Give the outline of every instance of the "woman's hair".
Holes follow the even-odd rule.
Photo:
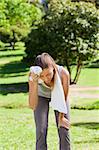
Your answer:
[[[39,66],[43,69],[50,68],[48,67],[53,67],[54,74],[52,80],[52,87],[54,87],[55,78],[56,70],[57,70],[55,61],[54,60],[48,53],[42,53],[42,54],[37,56],[35,60],[34,65]]]
[[[54,59],[47,53],[42,53],[42,54],[37,56],[34,62],[34,65],[39,66],[43,69],[48,68],[51,66],[52,67],[55,69],[56,65]]]

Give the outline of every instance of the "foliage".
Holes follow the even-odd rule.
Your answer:
[[[26,58],[28,62],[33,63],[33,61],[36,55],[42,52],[47,52],[53,56],[56,61],[57,62],[67,66],[67,68],[71,75],[72,68],[73,64],[77,66],[77,70],[74,79],[70,82],[72,83],[76,83],[81,70],[82,65],[89,62],[95,58],[97,58],[96,57],[98,53],[98,46],[99,42],[98,40],[99,34],[98,30],[99,16],[99,12],[95,7],[94,5],[90,3],[80,2],[79,3],[71,2],[67,1],[67,2],[55,0],[51,0],[50,2],[49,9],[46,15],[42,20],[36,29],[33,29],[31,33],[29,35],[26,44],[27,49],[26,50],[27,57]]]
[[[97,9],[99,8],[99,0],[72,0],[70,1],[77,2],[81,1],[94,3]]]
[[[20,40],[24,37],[30,32],[31,28],[31,27],[36,21],[40,19],[41,15],[40,9],[36,8],[35,6],[30,4],[25,0],[13,0],[15,1],[9,0],[1,0],[0,3],[0,32],[1,36],[0,37],[1,41],[5,42],[15,42]]]

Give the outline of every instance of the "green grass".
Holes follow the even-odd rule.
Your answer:
[[[80,77],[78,83],[78,85],[83,86],[99,86],[99,68],[86,68],[82,69]]]
[[[12,50],[10,51],[0,51],[0,65],[1,63],[0,68],[1,66],[0,73],[0,77],[3,77],[0,79],[0,83],[13,83],[13,81],[16,82],[23,82],[27,81],[27,74],[29,69],[26,65],[26,64],[21,63],[20,61],[24,55],[25,55],[23,50],[18,50],[12,51]],[[77,85],[84,86],[99,86],[99,69],[97,68],[83,68],[81,72],[80,77],[78,81]],[[75,70],[74,72],[73,70],[73,76],[74,74]]]
[[[71,108],[74,109],[81,109],[90,110],[95,109],[99,109],[99,98],[95,99],[86,98],[82,98],[74,99],[76,98],[72,99],[71,100]]]
[[[94,150],[94,146],[96,150],[98,150],[99,139],[98,141],[99,131],[98,132],[99,127],[99,118],[98,111],[96,110],[85,110],[87,111],[83,110],[72,110],[71,113],[71,120],[72,124],[71,133],[72,136],[71,137],[73,141],[73,149],[78,150],[80,149],[83,150]]]
[[[27,107],[28,103],[28,93],[22,92],[18,93],[14,93],[2,94],[4,95],[0,94],[0,107],[9,108],[20,108]],[[82,98],[76,98],[78,99],[72,98],[70,100],[71,104],[71,108],[74,109],[80,109],[78,110],[82,109],[89,110],[95,109],[99,109],[99,99]]]
[[[35,148],[35,125],[33,117],[33,113],[32,110],[28,109],[28,83],[27,85],[28,77],[28,71],[29,69],[27,65],[21,62],[21,60],[24,54],[24,50],[18,50],[14,51],[0,51],[0,84],[1,82],[0,89],[0,144],[0,150],[34,150]],[[70,130],[72,150],[98,150],[99,148],[99,112],[99,100],[95,98],[79,98],[81,97],[75,98],[72,94],[71,103],[71,130]],[[99,69],[93,68],[84,68],[81,73],[80,78],[78,84],[80,86],[99,86],[99,79],[98,75],[99,73]],[[54,115],[54,114],[51,108],[50,111],[49,119],[48,140],[48,146],[49,150],[57,150],[58,148],[58,138]],[[83,90],[85,91],[80,91],[84,94],[98,94],[98,90]],[[86,110],[81,110],[84,109]]]
[[[7,109],[1,108],[0,111],[0,119],[1,123],[0,128],[0,149],[9,150],[11,149],[16,150],[20,149],[23,150],[30,150],[35,149],[35,125],[33,117],[33,113],[32,110],[26,108],[22,109]],[[98,150],[99,144],[98,140],[99,134],[99,127],[98,122],[99,124],[99,118],[96,110],[88,111],[80,110],[82,111],[76,110],[72,110],[71,113],[71,124],[72,122],[70,135],[71,137],[71,144],[73,148],[73,150],[94,150],[94,146],[95,148],[95,150]],[[49,150],[54,150],[58,149],[58,137],[57,130],[55,122],[54,114],[52,110],[50,108],[49,119],[48,138],[48,146]]]
[[[77,85],[82,86],[99,86],[99,68],[82,68],[81,73],[79,77],[79,79],[77,83]],[[73,70],[72,75],[73,78],[75,74],[75,70]]]
[[[5,108],[9,108],[11,109],[18,108],[24,108],[28,106],[28,94],[26,93],[14,93],[14,94],[0,95],[0,107],[3,108],[1,107]]]

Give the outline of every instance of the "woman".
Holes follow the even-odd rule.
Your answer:
[[[51,100],[51,91],[54,85],[55,78],[55,74],[57,71],[60,77],[64,93],[66,102],[67,110],[67,114],[64,114],[55,110],[54,109],[56,121],[58,131],[59,139],[59,149],[62,150],[70,150],[70,146],[69,129],[70,125],[69,118],[69,102],[67,98],[68,97],[69,83],[69,75],[68,71],[65,70],[64,67],[57,65],[51,56],[47,53],[42,53],[42,54],[37,56],[35,60],[35,66],[40,66],[42,69],[43,70],[39,76],[34,73],[30,73],[29,76],[32,76],[32,80],[29,80],[29,107],[34,110],[34,116],[36,127],[36,150],[47,150],[47,135],[48,121],[49,107],[49,103]],[[38,82],[39,77],[45,83],[43,84]]]

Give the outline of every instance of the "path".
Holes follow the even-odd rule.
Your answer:
[[[70,95],[69,93],[70,97],[76,98],[74,97],[84,98],[97,99],[99,99],[99,86],[95,87],[96,86],[91,87],[83,86],[72,85],[71,87],[70,85]]]

